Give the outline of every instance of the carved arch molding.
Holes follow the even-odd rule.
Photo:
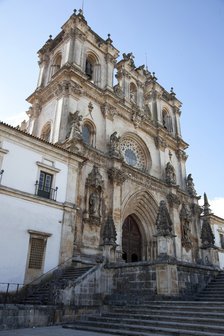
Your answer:
[[[122,207],[122,242],[123,258],[128,262],[143,260],[152,260],[156,259],[157,255],[157,245],[155,236],[156,232],[156,228],[155,226],[157,215],[158,210],[158,206],[156,202],[150,194],[146,191],[140,191],[135,193],[125,201]],[[138,239],[133,239],[135,235]]]

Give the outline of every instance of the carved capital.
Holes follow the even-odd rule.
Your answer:
[[[110,117],[113,121],[114,116],[118,114],[117,110],[113,106],[106,102],[102,105],[101,106],[101,111],[103,115],[105,118]]]
[[[181,202],[179,197],[176,194],[170,193],[166,196],[169,206],[172,208],[173,207],[178,208]]]
[[[135,109],[132,114],[132,120],[134,124],[135,128],[139,127],[145,119],[145,116],[143,111],[139,109]]]
[[[193,215],[197,217],[200,217],[201,213],[202,215],[203,209],[200,205],[194,203],[193,202],[190,206],[192,214]]]
[[[158,136],[154,138],[154,141],[157,148],[162,150],[164,151],[166,149],[167,145],[166,141],[162,138],[159,136]]]
[[[184,150],[179,149],[177,150],[176,151],[176,155],[178,159],[178,160],[182,160],[186,161],[188,157],[188,156]]]
[[[114,168],[110,168],[108,171],[108,176],[109,180],[113,183],[116,183],[118,185],[122,185],[125,181],[127,178],[126,174],[121,171],[120,169]]]

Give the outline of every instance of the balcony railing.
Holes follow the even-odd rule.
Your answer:
[[[48,199],[50,199],[56,201],[58,188],[57,186],[54,190],[54,188],[52,188],[45,186],[42,184],[40,184],[38,180],[37,180],[35,184],[35,195]]]

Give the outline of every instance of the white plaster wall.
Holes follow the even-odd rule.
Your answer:
[[[223,235],[224,233],[224,226],[216,224],[213,224],[213,232],[215,236],[215,245],[220,248],[221,248],[220,235],[221,231],[219,232],[218,230],[222,229],[223,231]],[[223,270],[224,266],[224,252],[221,251],[217,254],[219,254],[219,258],[220,266]]]
[[[2,179],[2,185],[22,191],[27,192],[34,195],[35,191],[35,184],[36,180],[39,180],[39,173],[40,169],[36,162],[42,162],[44,158],[50,160],[54,162],[54,167],[60,169],[60,172],[55,174],[55,177],[53,183],[53,187],[58,186],[57,201],[61,202],[65,202],[66,192],[66,185],[68,170],[67,164],[55,160],[51,155],[47,154],[38,153],[32,150],[32,148],[25,148],[24,146],[13,143],[8,141],[4,141],[4,148],[10,151],[5,155],[2,167],[4,169],[4,173]]]
[[[50,121],[52,125],[53,122],[54,124],[55,118],[55,117],[57,101],[55,98],[54,100],[52,100],[45,105],[42,106],[42,109],[40,114],[38,118],[37,132],[37,136],[40,136],[41,134],[42,129],[45,124]]]
[[[27,230],[32,230],[44,232],[52,234],[48,239],[47,243],[44,270],[46,272],[58,265],[61,234],[61,223],[63,214],[62,210],[27,201],[20,199],[4,195],[0,195],[1,212],[0,221],[1,234],[0,237],[0,267],[1,271],[0,276],[0,282],[14,282],[22,284],[24,282],[24,278],[26,267],[29,242],[30,235]]]

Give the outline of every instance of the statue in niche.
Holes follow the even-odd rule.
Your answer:
[[[74,138],[81,138],[81,126],[80,122],[81,122],[83,117],[80,115],[78,110],[74,113],[69,112],[69,130],[67,134],[67,138],[71,139],[70,140]]]
[[[171,185],[175,185],[176,183],[176,177],[175,170],[171,163],[169,162],[168,162],[165,169],[165,178],[167,183]]]
[[[144,113],[147,120],[151,120],[152,118],[152,116],[150,108],[148,105],[145,105],[144,108]]]
[[[188,192],[190,196],[196,196],[196,194],[197,194],[195,189],[193,180],[192,175],[193,174],[189,174],[187,177],[186,183],[187,189]]]
[[[96,191],[95,191],[91,193],[89,197],[89,212],[90,216],[97,217],[101,216],[100,215],[100,196],[98,192]]]
[[[90,224],[91,225],[99,225],[101,224],[103,205],[103,198],[104,182],[97,166],[94,165],[91,172],[88,175],[85,186],[86,188],[86,192],[85,190],[86,195],[85,200],[85,209],[83,218],[85,222]]]
[[[115,132],[111,134],[110,139],[110,155],[114,155],[119,156],[120,154],[120,136],[118,136],[116,130]]]
[[[182,236],[181,240],[182,242],[182,246],[184,246],[187,252],[192,246],[191,238],[191,234],[190,224],[192,216],[191,213],[191,212],[185,204],[186,203],[183,203],[182,208],[180,212],[181,225],[182,231]]]

